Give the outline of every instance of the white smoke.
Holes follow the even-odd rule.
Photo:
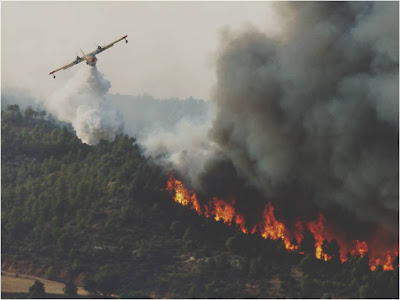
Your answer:
[[[79,138],[85,143],[92,145],[96,144],[102,139],[113,141],[117,133],[122,132],[124,125],[123,115],[105,98],[111,86],[111,82],[104,78],[103,74],[98,71],[96,67],[92,68],[83,68],[71,79],[67,82],[64,87],[53,94],[45,103],[47,110],[54,115],[61,121],[70,122],[76,131]]]
[[[173,130],[167,129],[161,129],[153,132],[139,141],[144,147],[146,155],[150,156],[159,164],[163,166],[166,170],[172,169],[177,171],[186,177],[190,178],[194,187],[199,188],[196,178],[204,171],[204,166],[207,160],[216,153],[216,144],[210,141],[208,137],[208,131],[211,126],[211,117],[207,120],[200,124],[187,119],[181,120]]]

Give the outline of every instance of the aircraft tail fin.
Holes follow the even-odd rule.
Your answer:
[[[80,49],[81,52],[83,56],[82,58],[86,60],[87,60],[86,54],[84,53],[82,49]]]

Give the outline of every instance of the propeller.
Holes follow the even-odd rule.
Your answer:
[[[104,47],[102,46],[101,46],[97,43],[95,43],[96,47],[96,49],[101,49]]]

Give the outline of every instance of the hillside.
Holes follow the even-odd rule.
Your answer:
[[[22,112],[17,105],[10,105],[2,114],[2,265],[20,265],[23,272],[35,269],[35,275],[63,281],[74,280],[92,294],[116,295],[120,297],[185,298],[352,298],[356,297],[398,298],[398,258],[394,264],[394,271],[383,271],[379,265],[374,273],[369,270],[368,257],[349,257],[345,263],[335,260],[325,262],[314,259],[314,244],[307,248],[308,239],[304,238],[304,255],[286,252],[281,241],[266,240],[259,236],[241,234],[239,229],[205,218],[174,202],[166,189],[166,174],[148,158],[143,156],[135,139],[125,135],[118,135],[113,143],[102,140],[96,147],[83,144],[69,127],[47,118],[45,111],[35,111],[28,107]]]

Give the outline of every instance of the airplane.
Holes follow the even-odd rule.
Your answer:
[[[120,40],[125,40],[126,44],[127,42],[128,44],[127,35],[126,35],[121,38],[103,47],[99,46],[98,45],[97,49],[88,54],[85,54],[80,48],[82,55],[82,57],[77,56],[75,60],[69,64],[66,65],[49,73],[49,75],[53,75],[53,79],[57,77],[53,74],[61,70],[65,70],[85,60],[87,65],[92,66],[92,67],[96,65],[97,61],[97,59],[95,55],[98,54],[111,47],[118,42],[122,41]]]

